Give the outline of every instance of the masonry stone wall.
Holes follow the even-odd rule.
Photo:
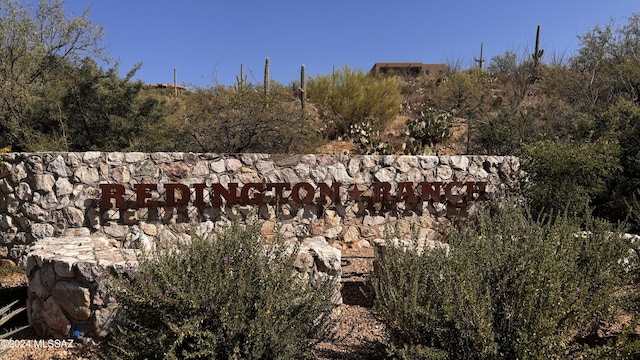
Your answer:
[[[9,153],[0,155],[0,256],[25,264],[29,248],[39,240],[50,237],[78,237],[98,234],[115,240],[123,248],[165,248],[187,240],[195,233],[207,233],[233,220],[255,222],[261,226],[262,234],[268,238],[279,232],[287,239],[322,237],[336,248],[373,246],[374,240],[383,238],[386,230],[403,239],[416,234],[421,239],[432,239],[441,228],[448,226],[453,217],[468,214],[481,200],[502,197],[508,191],[517,189],[522,175],[518,158],[489,156],[378,156],[179,153],[155,153],[86,152],[82,153]],[[191,193],[186,204],[174,199],[181,206],[134,207],[141,183],[158,185],[147,189],[148,201],[164,201],[167,184],[185,184]],[[114,196],[108,208],[100,206],[103,188],[107,184],[123,186],[125,205],[118,207]],[[238,202],[230,207],[226,202],[213,207],[210,193],[216,184],[238,195]],[[482,198],[471,196],[471,203],[451,201],[451,197],[465,199],[465,183],[484,183]],[[441,196],[423,197],[419,183],[431,183]],[[198,206],[198,183],[210,200]],[[415,184],[416,201],[406,201],[413,196],[406,183]],[[291,186],[261,188],[254,184],[287,184]],[[310,184],[297,188],[295,202],[292,186],[302,183]],[[252,194],[243,193],[246,184],[253,184]],[[375,183],[386,183],[391,188],[375,187]],[[304,196],[316,192],[312,202]],[[255,193],[262,194],[258,204]],[[319,190],[323,183],[325,193]]]
[[[9,153],[0,155],[0,258],[9,258],[27,267],[29,285],[27,306],[30,323],[39,335],[65,338],[76,332],[93,337],[106,336],[116,307],[99,278],[102,272],[135,265],[135,249],[158,250],[189,241],[194,234],[211,233],[232,221],[258,224],[267,243],[279,233],[291,244],[300,244],[301,252],[296,263],[296,269],[318,276],[341,277],[340,249],[380,246],[385,235],[391,234],[398,242],[418,236],[418,246],[443,246],[435,240],[439,231],[449,226],[454,218],[471,214],[482,201],[504,197],[510,191],[517,191],[523,175],[517,158],[486,156],[384,156],[306,155],[87,152],[83,153]],[[339,305],[342,300],[337,286],[333,302]]]
[[[114,298],[107,290],[105,278],[111,273],[137,266],[137,255],[135,249],[119,249],[113,246],[109,238],[88,236],[68,238],[63,237],[42,239],[33,246],[28,258],[27,273],[29,280],[27,303],[27,312],[29,323],[39,336],[69,339],[74,333],[97,338],[104,337],[109,333],[118,306]]]

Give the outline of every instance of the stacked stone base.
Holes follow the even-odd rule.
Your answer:
[[[118,306],[113,297],[108,293],[106,283],[106,274],[122,270],[129,266],[137,266],[137,250],[118,248],[118,242],[105,237],[61,237],[41,239],[31,249],[27,258],[27,274],[29,281],[27,304],[27,312],[30,324],[38,336],[65,339],[81,336],[87,338],[104,338],[111,330]],[[308,273],[312,276],[332,277],[337,280],[332,301],[336,306],[342,303],[340,279],[342,273],[340,250],[330,246],[323,237],[305,239],[301,242],[300,251],[295,266],[297,271]]]
[[[105,337],[108,333],[108,329],[113,319],[117,305],[106,291],[104,272],[123,268],[129,264],[137,265],[136,249],[118,249],[111,240],[103,237],[76,237],[74,238],[46,238],[39,241],[32,247],[27,259],[27,274],[29,281],[27,304],[29,323],[39,336],[67,339],[75,334],[91,337]]]

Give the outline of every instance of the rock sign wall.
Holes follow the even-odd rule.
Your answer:
[[[448,225],[452,217],[466,214],[483,200],[504,196],[507,191],[517,189],[522,175],[518,158],[489,156],[384,156],[163,153],[84,152],[80,153],[9,153],[0,155],[0,258],[7,257],[25,265],[29,248],[38,240],[50,237],[76,237],[100,235],[117,240],[123,248],[166,248],[189,239],[193,234],[215,231],[217,227],[235,220],[257,223],[267,239],[279,232],[286,238],[324,237],[333,247],[368,247],[390,230],[400,238],[416,235],[423,240],[434,236],[440,227]]]

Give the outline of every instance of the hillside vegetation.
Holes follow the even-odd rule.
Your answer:
[[[67,18],[61,0],[20,1],[0,0],[0,152],[75,151],[167,151],[233,153],[251,152],[282,153],[347,152],[355,154],[401,154],[434,155],[478,154],[519,156],[527,177],[517,198],[491,204],[435,239],[448,245],[423,252],[387,246],[386,256],[377,258],[381,271],[371,275],[371,295],[377,317],[390,336],[386,356],[403,359],[563,359],[638,358],[640,351],[640,291],[637,238],[623,232],[640,233],[640,14],[631,14],[623,24],[596,25],[580,37],[581,47],[571,56],[547,53],[537,47],[532,53],[507,51],[489,60],[486,68],[449,65],[449,73],[437,77],[372,74],[345,66],[325,75],[305,76],[286,85],[270,80],[267,59],[263,83],[248,83],[241,70],[236,84],[181,90],[151,88],[133,79],[140,64],[121,77],[117,66],[105,69],[98,65],[105,59],[102,28],[90,22],[88,13]],[[329,334],[332,285],[309,277],[290,275],[297,252],[264,251],[258,229],[230,227],[213,242],[196,240],[177,251],[149,261],[117,278],[118,301],[127,309],[116,318],[117,330],[98,351],[101,358],[309,358],[311,348]],[[0,203],[6,202],[2,187],[15,185],[0,177]],[[8,329],[0,329],[0,338],[12,335]],[[210,291],[202,291],[203,279],[208,281]]]
[[[539,211],[565,212],[579,215],[589,213],[617,221],[628,220],[638,228],[637,198],[640,176],[640,14],[631,14],[625,23],[597,25],[579,37],[582,46],[571,57],[542,52],[519,54],[509,50],[491,59],[485,69],[452,67],[446,77],[374,75],[346,66],[324,75],[308,76],[284,86],[270,79],[265,67],[265,83],[252,84],[240,75],[236,85],[214,85],[175,93],[170,89],[151,89],[133,78],[140,65],[132,68],[124,78],[120,77],[117,66],[103,70],[97,60],[108,58],[102,48],[103,30],[89,20],[88,12],[74,18],[65,17],[62,1],[42,1],[35,7],[9,0],[0,2],[0,83],[0,148],[8,147],[13,151],[181,151],[229,153],[248,152],[297,153],[325,151],[347,151],[366,154],[488,154],[521,156],[533,181],[540,185],[533,194],[532,206]]]

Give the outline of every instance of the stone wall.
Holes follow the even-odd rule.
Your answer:
[[[124,248],[164,248],[189,239],[192,234],[209,232],[233,220],[257,222],[267,238],[279,231],[287,238],[323,237],[336,248],[372,246],[374,240],[383,238],[385,231],[392,230],[399,238],[408,238],[414,232],[422,239],[433,238],[440,228],[450,225],[451,217],[467,214],[475,205],[456,203],[447,197],[421,198],[417,202],[403,201],[398,183],[442,182],[442,187],[434,185],[438,193],[446,193],[445,184],[457,183],[448,189],[463,197],[466,182],[486,182],[486,199],[502,197],[506,191],[517,189],[522,175],[517,158],[488,156],[390,156],[223,154],[197,153],[121,153],[87,152],[82,153],[14,153],[0,154],[0,257],[7,257],[25,265],[29,248],[38,240],[50,237],[73,237],[99,234],[114,239]],[[263,194],[260,203],[239,202],[232,206],[196,205],[197,184],[203,184],[205,193],[217,184],[228,189],[237,183],[237,192],[247,184],[270,184],[311,184],[303,189],[314,191],[324,184],[327,191],[336,189],[332,185],[340,183],[337,196],[325,201],[320,191],[312,202],[292,201],[292,189],[274,187],[257,192]],[[184,184],[191,190],[189,202],[181,206],[134,207],[141,184],[158,184],[148,191],[149,201],[166,199],[165,188],[167,184]],[[102,184],[123,185],[125,207],[100,208]],[[375,183],[389,183],[390,189],[382,201],[376,201]],[[414,192],[421,197],[419,185]],[[480,202],[471,195],[472,202]]]
[[[39,336],[69,339],[74,333],[89,337],[103,337],[107,335],[118,306],[113,297],[108,293],[104,279],[111,271],[122,271],[126,266],[137,267],[136,249],[119,249],[106,237],[82,237],[66,238],[43,238],[34,245],[28,257],[27,272],[29,283],[27,302],[27,311],[29,323]]]

